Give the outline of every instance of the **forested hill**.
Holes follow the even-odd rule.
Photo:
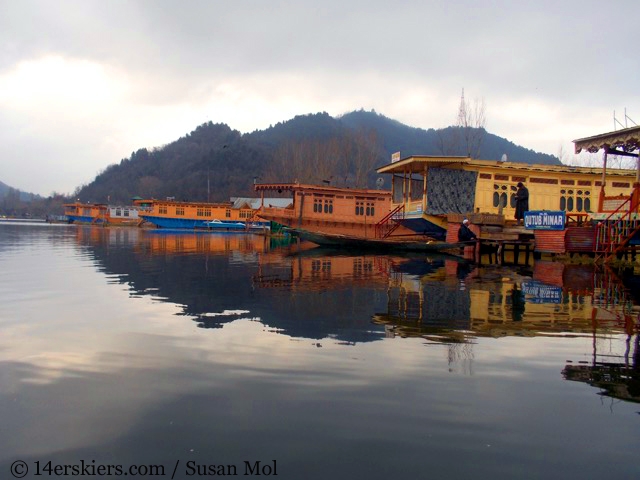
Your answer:
[[[388,162],[392,152],[400,151],[403,157],[410,155],[466,155],[464,146],[458,143],[457,126],[439,130],[413,128],[378,114],[361,110],[335,118],[323,113],[300,116],[259,131],[243,134],[224,124],[205,123],[183,137],[165,146],[149,150],[144,148],[132,153],[130,157],[108,167],[89,184],[79,188],[74,196],[84,202],[129,203],[134,196],[161,198],[171,196],[180,200],[203,201],[226,201],[232,196],[254,196],[252,182],[285,182],[296,181],[314,183],[330,181],[332,185],[359,187],[375,185],[375,168]],[[510,161],[547,164],[560,164],[556,157],[526,149],[482,130],[477,130],[483,137],[476,158],[499,159],[506,153]]]

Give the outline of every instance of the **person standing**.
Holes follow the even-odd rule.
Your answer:
[[[522,182],[518,182],[517,186],[518,188],[515,198],[516,202],[515,209],[515,213],[516,225],[520,225],[520,221],[524,219],[524,213],[529,210],[529,193],[527,189]]]

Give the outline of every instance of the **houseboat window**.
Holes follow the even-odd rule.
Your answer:
[[[88,216],[92,215],[91,214],[91,209],[89,208],[83,208],[83,215]]]
[[[184,207],[176,207],[176,215],[178,215],[183,216],[185,213]]]
[[[403,176],[393,175],[393,203],[403,203]]]
[[[498,192],[494,192],[493,197],[493,206],[498,208],[500,200],[500,196]],[[497,185],[496,186],[497,188]]]
[[[512,191],[517,191],[517,187],[513,185],[511,185],[510,188]]]
[[[583,191],[582,190],[578,190],[577,193],[578,195],[582,195],[583,193]]]
[[[507,205],[507,195],[504,191],[500,196],[500,202],[502,207],[506,207]]]
[[[225,216],[226,218],[230,218],[231,216],[231,211],[230,209],[226,209],[225,212]]]
[[[130,210],[126,209],[124,210],[123,211],[123,216],[125,217],[129,217],[129,211]]]
[[[563,189],[559,192],[563,195],[566,194],[566,190]]]
[[[516,195],[512,193],[510,196],[510,206],[511,208],[515,208],[516,206]]]
[[[573,212],[574,205],[574,201],[573,197],[568,197],[567,200],[567,210],[571,212],[572,210]]]
[[[115,215],[118,216],[122,216],[122,210],[118,208],[115,211]]]
[[[576,200],[576,210],[579,212],[581,212],[583,208],[583,200],[581,197],[577,197]]]
[[[493,185],[495,186],[493,186],[495,190],[498,190],[499,188],[500,187],[496,184]]]
[[[374,214],[374,203],[367,203],[366,211],[366,215],[369,216],[373,216]]]
[[[590,200],[589,198],[585,198],[584,201],[584,210],[588,212],[592,211],[591,210],[590,205]]]
[[[211,210],[209,209],[205,209],[204,211],[204,215],[207,217],[211,217]]]
[[[422,178],[418,179],[414,178],[411,183],[411,200],[413,201],[422,199],[423,191],[423,182]]]
[[[566,209],[566,198],[563,196],[561,196],[560,199],[560,210],[565,211]]]
[[[574,191],[572,190],[568,190],[568,194],[573,195]]]
[[[160,206],[159,209],[159,214],[167,214],[167,207],[165,206]]]
[[[355,213],[355,215],[364,215],[364,202],[356,202]]]

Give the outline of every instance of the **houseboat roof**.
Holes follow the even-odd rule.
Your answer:
[[[456,164],[465,164],[472,161],[470,157],[456,156],[437,156],[415,155],[413,156],[409,156],[376,169],[377,173],[419,173],[424,172],[425,167],[436,166],[442,166]]]
[[[291,192],[304,190],[307,191],[323,192],[328,194],[337,193],[347,193],[357,195],[371,195],[390,194],[390,191],[385,190],[369,189],[356,188],[338,187],[327,185],[318,185],[295,183],[265,183],[263,184],[255,184],[254,187],[256,191],[276,191],[280,193],[287,191]]]
[[[597,152],[602,149],[620,149],[625,152],[631,152],[640,149],[640,125],[616,131],[579,139],[573,141],[576,155],[583,150],[593,153]]]
[[[233,202],[234,208],[251,208],[257,210],[262,206],[263,200],[262,198],[244,197],[231,197],[231,201]],[[268,198],[264,197],[264,203],[274,207],[287,208],[291,203],[291,198]]]
[[[410,173],[424,173],[425,168],[433,166],[440,167],[454,165],[466,166],[478,169],[493,169],[527,171],[535,172],[595,174],[602,174],[602,168],[596,167],[586,167],[563,165],[533,164],[529,164],[517,162],[505,162],[493,160],[477,160],[467,157],[439,156],[409,156],[398,161],[376,168],[377,173],[405,174]],[[634,176],[636,170],[622,169],[607,169],[607,175]]]
[[[234,204],[231,202],[218,202],[214,203],[210,202],[191,201],[167,200],[153,199],[144,201],[155,204],[184,206],[207,207],[224,207],[231,208]]]

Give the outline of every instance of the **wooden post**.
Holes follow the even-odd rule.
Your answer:
[[[425,165],[423,176],[423,184],[422,205],[422,210],[423,214],[425,214],[427,209],[427,179],[428,167]]]
[[[602,212],[603,210],[604,199],[605,193],[606,175],[607,157],[608,147],[605,146],[603,156],[603,168],[599,198],[598,203],[598,212]]]

